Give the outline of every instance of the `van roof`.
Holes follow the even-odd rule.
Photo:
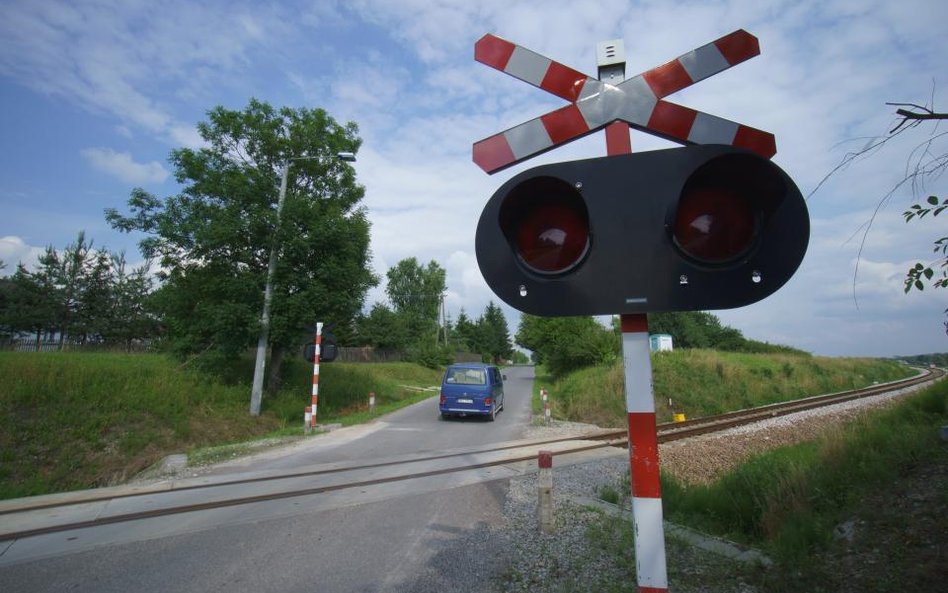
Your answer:
[[[477,369],[492,367],[496,365],[485,363],[476,363],[472,362],[470,363],[458,363],[449,365],[448,368],[479,368]]]

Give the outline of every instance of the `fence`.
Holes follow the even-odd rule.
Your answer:
[[[403,353],[397,350],[379,349],[367,346],[365,347],[339,347],[336,360],[342,362],[366,363],[379,362],[399,362],[404,360]]]
[[[403,352],[398,350],[388,349],[378,349],[367,346],[365,347],[339,347],[336,360],[341,362],[364,363],[391,362],[400,362],[406,360]],[[481,354],[464,352],[455,352],[455,362],[481,362]]]
[[[26,339],[0,340],[0,350],[22,352],[49,352],[68,351],[101,352],[146,352],[151,351],[152,343],[148,341],[134,341],[129,343],[107,342],[75,342],[67,341],[61,344],[58,340],[42,340],[38,341],[34,338],[24,338]]]

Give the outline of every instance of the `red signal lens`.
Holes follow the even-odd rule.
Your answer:
[[[757,228],[757,216],[744,196],[731,189],[686,188],[679,202],[673,229],[674,240],[681,250],[694,259],[713,264],[727,263],[741,256],[751,247]]]
[[[574,187],[561,179],[549,177],[536,177],[528,180],[511,191],[501,208],[501,228],[522,263],[534,272],[547,275],[558,274],[569,271],[581,262],[588,251],[590,242],[588,213],[582,197]]]
[[[581,259],[588,247],[588,223],[579,212],[567,205],[551,203],[538,205],[529,211],[520,225],[516,237],[516,250],[526,265],[539,272],[556,273],[569,269]]]
[[[710,159],[692,173],[680,194],[670,226],[673,242],[684,255],[698,262],[710,265],[727,265],[744,257],[756,247],[764,221],[778,207],[787,191],[781,177],[774,174],[771,162],[743,153],[732,153]]]

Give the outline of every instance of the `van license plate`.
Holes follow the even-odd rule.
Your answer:
[[[458,403],[465,404],[472,404],[473,402],[473,400],[471,399],[467,399],[461,398],[457,400]]]

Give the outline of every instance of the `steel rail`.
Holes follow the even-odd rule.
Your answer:
[[[348,489],[357,488],[448,474],[503,465],[536,459],[537,454],[534,450],[528,455],[524,455],[492,461],[386,477],[370,479],[326,486],[312,487],[258,495],[236,497],[221,500],[166,507],[126,513],[87,520],[9,532],[0,532],[0,541],[8,541],[34,536],[172,515],[187,513],[304,496]],[[558,451],[559,455],[582,452],[622,444],[610,441],[604,441],[593,444],[585,444]],[[236,482],[213,484],[211,487],[231,485]],[[177,490],[165,490],[154,494],[177,492]],[[37,510],[35,507],[15,512],[25,512]],[[113,499],[104,496],[96,502]],[[555,441],[576,440],[575,437]],[[535,447],[536,443],[519,447]]]
[[[324,486],[306,488],[140,511],[19,531],[0,532],[0,542],[39,535],[178,514],[277,500],[455,473],[536,459],[536,451],[531,453],[493,461]],[[593,444],[583,444],[555,452],[561,455],[608,447],[627,446],[626,430],[606,431],[554,438],[432,456],[343,467],[237,479],[220,482],[88,497],[69,501],[52,502],[1,511],[0,516],[68,506],[190,490],[208,489],[267,481],[298,478],[423,462],[475,454],[517,449],[571,441],[600,441]],[[868,388],[812,397],[681,422],[659,424],[658,428],[658,442],[673,441],[812,408],[821,407],[904,388],[943,377],[944,371],[938,369],[908,379],[874,386]]]
[[[0,509],[0,516],[22,512],[54,508],[59,508],[83,504],[156,495],[164,493],[198,490],[286,479],[301,478],[369,469],[374,469],[414,463],[432,461],[470,455],[515,449],[530,446],[544,445],[576,440],[602,440],[614,438],[624,432],[604,430],[600,432],[581,435],[559,437],[479,449],[466,450],[443,454],[346,466],[285,473],[280,473],[207,483],[155,488],[144,486],[139,490],[132,492],[116,493],[89,491],[91,496],[85,497],[78,495],[73,500],[41,502],[11,509]]]

